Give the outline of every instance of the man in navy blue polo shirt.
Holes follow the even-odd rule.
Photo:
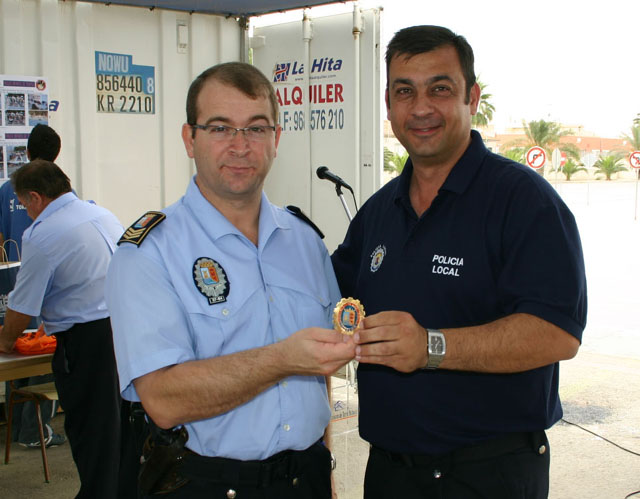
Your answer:
[[[442,27],[419,26],[400,30],[387,47],[387,110],[395,135],[410,154],[402,174],[371,197],[355,217],[344,240],[332,257],[343,296],[360,298],[368,315],[354,338],[357,348],[361,436],[372,444],[365,480],[365,498],[543,498],[548,496],[549,445],[544,432],[563,416],[558,393],[558,361],[575,357],[586,321],[586,285],[581,245],[574,217],[550,185],[532,170],[487,151],[478,132],[471,131],[471,116],[477,112],[480,91],[474,75],[472,50],[465,39]]]

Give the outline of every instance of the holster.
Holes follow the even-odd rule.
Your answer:
[[[180,474],[180,467],[183,457],[189,451],[185,447],[188,437],[188,432],[184,426],[167,430],[163,430],[156,426],[149,418],[150,426],[150,434],[144,444],[138,483],[141,495],[163,494],[173,492],[190,481]]]

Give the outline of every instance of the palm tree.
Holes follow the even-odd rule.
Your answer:
[[[561,137],[571,134],[572,130],[562,130],[559,124],[554,122],[548,122],[544,120],[538,120],[527,123],[523,121],[523,126],[527,139],[526,145],[529,147],[537,146],[541,147],[549,154],[556,147],[566,152],[568,156],[576,158],[579,154],[575,146],[568,144],[559,145]],[[544,166],[537,171],[544,176]]]
[[[580,163],[576,163],[572,158],[568,158],[564,166],[560,170],[565,176],[567,181],[571,181],[571,176],[580,171],[587,172],[587,169]]]
[[[478,84],[481,92],[478,110],[476,114],[472,116],[472,127],[487,126],[492,119],[495,111],[495,107],[489,100],[493,95],[489,93],[485,93],[486,84],[477,79]]]
[[[630,130],[632,132],[629,134],[623,134],[623,138],[627,140],[634,151],[640,151],[640,113],[634,121],[634,126],[632,126]],[[636,175],[640,180],[640,169],[636,169]]]
[[[628,141],[630,145],[634,151],[640,151],[640,124],[631,127],[629,134],[623,134],[623,138]]]
[[[636,117],[633,122],[634,122],[634,126],[640,126],[640,113],[638,113]]]
[[[409,156],[408,152],[404,152],[399,154],[398,153],[394,154],[392,161],[398,174],[402,173],[402,171]]]
[[[383,167],[384,171],[386,171],[390,172],[395,171],[395,168],[392,162],[392,159],[394,155],[394,153],[389,149],[385,146],[383,150]]]
[[[623,166],[625,153],[615,151],[601,157],[594,163],[595,172],[604,174],[607,181],[611,180],[611,176],[616,173],[623,171],[627,171],[627,167]]]
[[[390,172],[397,172],[399,175],[402,171],[405,163],[409,156],[407,152],[405,151],[399,154],[394,152],[390,150],[386,147],[384,147],[384,170]]]
[[[500,154],[505,157],[521,164],[525,164],[525,148],[521,147],[513,147]]]

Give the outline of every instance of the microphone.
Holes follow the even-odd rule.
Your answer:
[[[328,180],[336,185],[336,187],[343,187],[349,190],[353,193],[353,189],[345,181],[335,174],[329,171],[328,167],[324,166],[320,166],[316,171],[318,178]]]

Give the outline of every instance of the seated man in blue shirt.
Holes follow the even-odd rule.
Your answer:
[[[534,171],[488,151],[478,133],[471,130],[471,116],[476,113],[481,92],[474,75],[473,51],[465,39],[440,26],[416,26],[398,31],[387,48],[387,111],[394,133],[410,155],[401,175],[384,186],[365,203],[351,223],[345,239],[332,258],[342,293],[359,298],[369,314],[356,334],[361,436],[372,444],[365,479],[365,499],[411,498],[476,499],[547,498],[549,481],[549,445],[544,432],[563,416],[558,393],[559,362],[576,355],[586,320],[586,281],[580,240],[574,217],[552,187]]]
[[[354,345],[331,328],[333,307],[340,297],[327,250],[310,225],[270,203],[262,189],[280,138],[277,100],[269,80],[252,65],[228,62],[208,69],[192,82],[187,99],[187,123],[183,125],[182,136],[188,156],[195,160],[196,172],[183,198],[162,212],[148,212],[125,232],[109,268],[106,292],[114,333],[114,343],[123,398],[140,401],[149,417],[161,430],[183,425],[187,433],[186,452],[177,471],[182,487],[150,484],[146,493],[167,492],[167,498],[200,498],[327,499],[331,498],[330,452],[321,442],[331,416],[325,378],[354,357]],[[174,479],[177,474],[166,471],[161,477]]]
[[[60,402],[65,412],[65,429],[82,484],[76,498],[120,499],[136,497],[136,463],[133,448],[125,445],[128,426],[121,424],[122,413],[108,312],[104,297],[104,283],[109,262],[123,229],[116,217],[106,209],[78,199],[71,189],[69,179],[56,164],[42,160],[35,160],[22,167],[11,176],[14,189],[34,223],[23,234],[23,258],[14,289],[10,294],[4,327],[0,331],[0,352],[10,352],[32,316],[41,316],[47,334],[56,336],[57,343],[52,366]]]
[[[10,181],[6,181],[0,188],[0,243],[6,252],[0,252],[2,257],[6,256],[9,261],[19,261],[22,253],[22,234],[33,223],[26,210],[17,197]],[[12,431],[12,439],[29,448],[40,448],[38,423],[35,405],[31,401],[14,407]],[[29,160],[42,159],[54,162],[61,150],[61,139],[54,129],[46,125],[39,124],[32,129],[27,142],[27,156]],[[66,441],[64,435],[54,433],[49,423],[57,405],[54,401],[45,401],[40,404],[42,421],[45,432],[45,446],[50,447],[60,445]],[[53,374],[13,380],[13,384],[17,388],[29,385],[34,385],[53,381]],[[7,395],[10,390],[10,385],[8,381],[5,386]],[[38,327],[35,319],[31,327]]]

